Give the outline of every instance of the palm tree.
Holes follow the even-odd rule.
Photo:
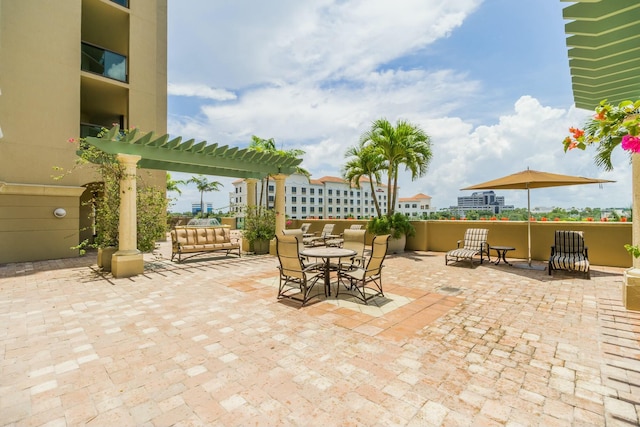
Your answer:
[[[281,150],[276,149],[275,141],[273,138],[265,139],[252,135],[252,140],[248,148],[250,150],[280,155],[292,158],[298,158],[306,153],[305,151],[298,149]],[[261,184],[262,189],[260,194],[260,198],[258,202],[258,206],[262,205],[263,194],[267,193],[270,177],[268,174],[265,179],[261,180],[262,186]],[[308,177],[311,174],[306,170],[298,166],[295,171]],[[268,198],[265,198],[265,207],[268,207]]]
[[[273,138],[265,139],[259,137],[255,135],[252,135],[252,140],[248,148],[250,150],[256,151],[258,152],[273,153],[276,151],[275,142]],[[267,192],[270,177],[267,174],[266,179],[261,179],[261,188],[260,197],[258,202],[258,206],[262,206],[263,195]],[[265,206],[268,206],[268,198],[265,198]]]
[[[360,135],[360,147],[372,147],[384,160],[387,171],[388,189],[390,193],[387,199],[387,215],[390,219],[394,214],[397,196],[398,171],[401,165],[405,165],[405,170],[410,171],[412,180],[425,175],[432,156],[430,137],[419,127],[403,120],[398,120],[395,127],[387,119],[379,119],[373,122],[371,129]]]
[[[368,147],[357,146],[351,147],[345,152],[345,157],[350,158],[343,168],[343,176],[353,187],[360,188],[360,181],[365,175],[368,179],[377,214],[379,218],[382,216],[381,209],[375,194],[375,185],[379,183],[381,179],[380,175],[380,171],[386,168],[384,162],[379,153],[376,152],[373,147],[367,146]]]
[[[207,177],[201,175],[197,175],[199,176],[194,176],[187,181],[187,183],[194,183],[201,195],[201,216],[204,217],[204,207],[203,196],[204,192],[218,191],[220,186],[223,185],[217,181],[208,181]]]
[[[170,191],[174,191],[181,195],[183,195],[181,189],[177,186],[181,185],[185,185],[185,181],[181,180],[174,180],[171,178],[171,174],[167,172],[166,175],[166,191],[168,192]]]

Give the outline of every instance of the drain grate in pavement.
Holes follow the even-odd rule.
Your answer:
[[[456,293],[461,291],[463,289],[452,287],[443,287],[439,288],[439,291],[450,293]]]

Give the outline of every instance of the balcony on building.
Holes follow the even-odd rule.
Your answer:
[[[86,42],[82,42],[81,49],[81,70],[96,74],[125,83],[128,81],[127,66],[127,57],[117,53],[91,44]]]

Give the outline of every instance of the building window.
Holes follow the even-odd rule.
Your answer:
[[[328,190],[328,195],[332,195],[333,194],[333,190],[331,189]]]
[[[297,198],[296,196],[292,196],[291,198],[291,202],[293,203],[297,203]]]
[[[333,199],[331,198],[329,198],[328,201],[329,204],[332,204],[333,203]]]
[[[301,189],[301,193],[304,194],[306,194],[306,187],[302,187]]]
[[[323,193],[323,189],[318,189],[318,195],[322,195]]]
[[[268,187],[268,191],[270,192],[274,192],[275,190],[275,189],[274,185],[269,185]]]
[[[337,213],[340,213],[341,212],[341,208],[339,207],[337,207],[336,210]]]
[[[346,206],[348,204],[348,200],[347,199],[343,199],[343,202]]]
[[[413,203],[415,204],[412,204],[412,208],[415,208],[413,209],[417,208],[417,204]]]
[[[294,206],[292,208],[292,213],[296,213],[297,212],[297,208],[298,207]]]
[[[348,191],[346,190],[343,191],[343,196],[347,196],[348,195]]]
[[[269,195],[268,197],[268,201],[271,202],[275,201],[274,200],[274,196],[273,195]]]
[[[341,199],[337,198],[336,200],[336,204],[340,204],[341,203]]]
[[[323,212],[323,208],[321,205],[318,209],[319,213],[322,213]]]
[[[310,212],[313,213],[315,212],[315,207],[311,206],[310,208]]]
[[[301,200],[302,203],[306,203],[306,197],[302,197]]]
[[[319,205],[320,204],[324,203],[323,202],[323,198],[319,197],[321,198],[318,198]]]
[[[302,213],[306,213],[306,206],[302,206],[302,207],[301,210],[302,208]]]
[[[83,42],[81,44],[81,70],[104,76],[116,80],[124,82],[128,82],[127,69],[127,60],[126,56]]]
[[[315,203],[315,198],[313,197],[310,198],[310,202],[311,204]]]
[[[297,188],[295,187],[291,187],[291,190],[292,194],[296,194],[297,190]]]
[[[357,213],[361,213],[361,209],[359,206],[356,210]]]
[[[332,207],[328,207],[328,213],[332,213]]]

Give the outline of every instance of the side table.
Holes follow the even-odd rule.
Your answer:
[[[506,254],[508,251],[515,250],[515,247],[507,246],[491,246],[490,248],[495,250],[497,254],[497,261],[493,264],[497,265],[499,264],[501,260],[505,263],[511,266],[512,264],[509,263],[506,259]]]

